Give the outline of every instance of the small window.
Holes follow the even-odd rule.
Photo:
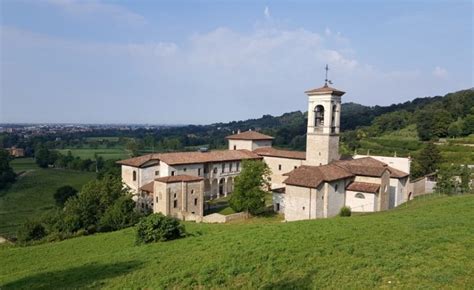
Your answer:
[[[234,145],[233,148],[233,150],[236,150],[236,145]]]
[[[233,167],[233,163],[231,162],[229,165],[229,172],[232,172]]]
[[[278,170],[282,171],[280,170],[282,170],[282,165],[280,163],[278,166]]]
[[[194,190],[192,188],[191,193],[192,194],[194,194]]]
[[[303,205],[302,210],[305,210],[305,207]]]
[[[198,168],[198,176],[201,176],[201,168]]]
[[[216,166],[213,170],[213,174],[214,172],[216,174],[218,170]]]
[[[174,199],[176,199],[177,195],[178,194],[174,193]]]
[[[175,171],[171,171],[171,176],[174,176],[175,175]]]
[[[338,185],[336,183],[335,188],[336,193],[338,190]]]
[[[365,198],[364,194],[360,193],[356,193],[355,198],[364,199],[365,199]]]
[[[221,170],[223,174],[225,171],[225,164],[224,162],[221,166]]]
[[[183,171],[186,172],[187,170],[187,168],[184,168]]]
[[[133,171],[133,181],[136,181],[137,177],[137,175],[136,171]]]
[[[155,176],[159,176],[159,171],[155,171]]]
[[[173,207],[176,208],[177,208],[178,204],[178,202],[179,201],[175,200],[173,202]]]
[[[159,200],[159,198],[160,197],[156,196],[156,200],[157,204]]]
[[[280,203],[276,203],[276,211],[280,211]]]
[[[198,202],[198,198],[195,198],[194,201],[194,205],[197,206]]]
[[[204,174],[207,174],[209,171],[209,169],[207,165],[204,165]]]
[[[297,169],[297,166],[294,166],[294,169]]]

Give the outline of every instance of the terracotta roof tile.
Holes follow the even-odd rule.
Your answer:
[[[296,159],[305,160],[306,158],[306,152],[302,151],[294,151],[288,150],[276,149],[272,147],[260,147],[262,148],[258,148],[253,151],[254,152],[261,156],[281,157],[284,158]]]
[[[284,182],[285,184],[292,185],[315,188],[319,186],[323,182],[329,182],[352,177],[354,176],[351,172],[339,166],[332,164],[317,166],[308,166],[304,165],[297,168],[292,171],[288,174],[288,178]]]
[[[203,178],[198,176],[182,175],[177,175],[175,176],[169,176],[157,178],[156,177],[155,181],[166,183],[186,182],[194,182],[201,181],[204,179]]]
[[[148,193],[153,193],[154,189],[154,181],[151,182],[146,184],[139,188],[143,191],[150,192]]]
[[[273,140],[274,138],[270,136],[254,131],[246,131],[244,132],[232,135],[226,137],[226,139],[239,140]]]
[[[370,157],[361,158],[349,160],[341,160],[332,162],[332,164],[342,167],[356,175],[364,176],[377,177],[381,177],[388,168],[387,164]]]
[[[140,167],[150,161],[156,161],[151,164],[158,164],[161,160],[169,165],[190,164],[214,162],[220,162],[249,159],[261,159],[262,157],[251,151],[242,149],[243,150],[219,150],[204,152],[183,152],[161,153],[150,154],[128,159],[119,161],[116,163],[123,165],[138,167]]]
[[[325,85],[325,86],[318,88],[305,91],[306,94],[311,95],[318,95],[330,93],[334,95],[341,96],[345,94],[345,92],[339,90]]]
[[[222,162],[238,160],[253,159],[261,159],[261,157],[251,151],[242,149],[240,150],[220,150],[204,152],[183,152],[169,153],[157,154],[157,158],[162,161],[169,165],[190,164],[202,163],[217,162]]]
[[[369,183],[363,182],[351,182],[346,188],[347,190],[361,192],[372,193],[376,193],[378,192],[380,188],[380,184]]]

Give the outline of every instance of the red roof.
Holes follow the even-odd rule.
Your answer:
[[[308,166],[304,165],[297,168],[292,171],[288,174],[288,178],[283,182],[288,185],[293,185],[305,187],[317,188],[321,183],[325,182],[329,182],[352,177],[354,176],[351,172],[343,168],[333,164],[327,164],[329,165],[315,166]]]
[[[278,149],[271,147],[261,147],[256,149],[252,152],[254,152],[261,156],[277,157],[293,159],[305,160],[306,158],[306,152],[302,151],[295,151]]]
[[[169,176],[157,178],[154,180],[156,181],[164,183],[168,183],[185,182],[194,182],[201,181],[204,179],[203,178],[198,176],[182,175],[178,175],[174,176]]]
[[[274,138],[270,136],[254,131],[248,131],[244,132],[232,135],[226,137],[226,139],[237,140],[273,140]]]
[[[346,188],[347,190],[361,192],[372,193],[376,193],[378,192],[380,188],[380,184],[369,183],[363,182],[351,182]]]

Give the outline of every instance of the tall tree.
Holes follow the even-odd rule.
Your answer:
[[[231,207],[236,211],[244,211],[252,214],[256,214],[264,208],[265,204],[265,195],[270,185],[269,180],[270,170],[267,164],[262,161],[255,161],[243,161],[242,171],[236,179],[234,192],[233,192],[229,202]]]
[[[418,157],[416,161],[420,167],[420,176],[435,172],[439,167],[439,165],[442,159],[440,152],[436,145],[432,142],[428,142],[425,146],[420,152]]]
[[[8,151],[1,149],[0,150],[0,189],[4,188],[9,184],[15,181],[16,175],[10,165],[10,162],[11,158]]]

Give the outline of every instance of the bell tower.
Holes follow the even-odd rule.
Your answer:
[[[306,165],[317,166],[327,164],[334,160],[339,160],[339,140],[340,126],[341,96],[346,93],[336,89],[327,85],[332,83],[327,78],[328,68],[326,64],[326,77],[324,86],[322,87],[306,91],[308,98],[308,115],[307,130]]]

